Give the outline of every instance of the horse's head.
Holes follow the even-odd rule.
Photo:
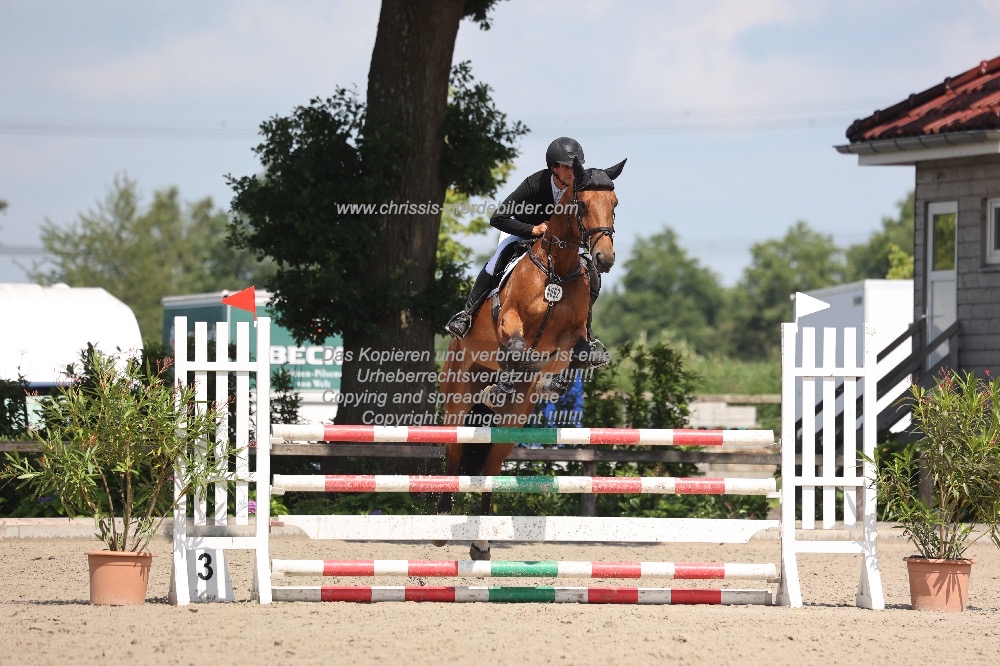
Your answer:
[[[576,191],[577,217],[583,243],[588,249],[594,260],[595,265],[600,272],[609,272],[614,263],[615,255],[613,243],[615,208],[619,202],[614,191],[614,181],[622,171],[626,160],[606,169],[584,169],[578,160],[574,159],[574,186]]]

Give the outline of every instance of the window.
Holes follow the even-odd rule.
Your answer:
[[[929,211],[931,220],[931,245],[932,249],[931,264],[931,271],[955,271],[955,256],[956,214],[954,207],[950,207],[946,204],[932,204]]]
[[[986,220],[987,229],[986,238],[986,246],[985,261],[989,264],[1000,264],[1000,199],[992,199],[988,201]]]

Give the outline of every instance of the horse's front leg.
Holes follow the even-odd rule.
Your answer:
[[[500,345],[496,361],[500,371],[498,380],[487,388],[483,396],[483,403],[495,412],[502,409],[510,403],[515,392],[515,384],[525,380],[524,375],[532,369],[527,360],[528,346],[523,335],[523,324],[517,312],[513,309],[501,314],[497,334]]]
[[[561,398],[573,383],[579,370],[592,367],[589,360],[591,351],[590,345],[586,338],[579,336],[570,353],[568,365],[558,373],[550,372],[544,373],[535,386],[535,392],[545,401],[554,402]]]

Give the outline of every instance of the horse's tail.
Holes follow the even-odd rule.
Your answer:
[[[489,443],[475,443],[463,445],[457,473],[461,475],[478,475],[482,474],[489,453],[493,445]],[[470,426],[490,425],[495,414],[489,407],[478,402],[465,417],[465,425]]]

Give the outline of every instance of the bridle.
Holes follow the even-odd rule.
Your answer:
[[[548,246],[548,266],[543,265],[534,255],[529,253],[532,261],[546,276],[552,283],[559,284],[573,279],[580,274],[580,267],[568,275],[560,276],[555,273],[552,267],[551,249],[554,246],[562,250],[571,247],[585,248],[585,255],[592,256],[594,246],[605,234],[613,241],[615,230],[613,226],[607,226],[595,227],[588,229],[584,224],[577,192],[575,190],[572,204],[576,213],[575,218],[581,241],[577,242],[559,239],[555,234],[548,233],[539,240]]]

